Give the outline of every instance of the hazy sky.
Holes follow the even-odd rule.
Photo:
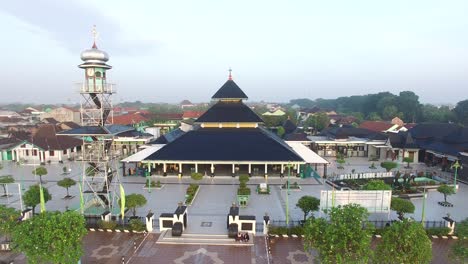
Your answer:
[[[109,81],[117,84],[119,92],[115,101],[176,102],[186,99],[196,102],[207,101],[226,80],[228,67],[232,67],[235,80],[253,101],[276,101],[285,102],[293,98],[334,98],[340,96],[371,93],[388,90],[395,93],[404,90],[411,90],[417,93],[423,102],[439,103],[454,102],[468,98],[468,1],[464,0],[396,0],[388,1],[365,0],[322,1],[196,0],[188,1],[176,0],[168,1],[64,0],[2,1],[0,6],[1,54],[1,102],[74,103],[80,101],[73,83],[81,82],[85,73],[76,66],[81,63],[80,52],[92,45],[91,25],[96,24],[99,34],[98,47],[110,55],[109,64],[114,67],[108,74]]]

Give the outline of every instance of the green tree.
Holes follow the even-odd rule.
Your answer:
[[[468,218],[466,218],[462,221],[457,223],[455,228],[456,228],[455,232],[459,238],[455,244],[452,247],[450,256],[453,260],[458,261],[461,263],[468,263]]]
[[[391,210],[396,211],[400,220],[403,220],[404,218],[405,213],[414,213],[415,209],[415,207],[413,203],[409,200],[407,200],[400,198],[397,197],[393,197],[391,200]]]
[[[464,100],[457,103],[456,107],[453,109],[453,113],[454,112],[458,122],[466,126],[468,126],[468,100]]]
[[[448,106],[444,106],[438,107],[430,104],[426,104],[421,107],[421,117],[420,121],[427,122],[441,122],[445,123],[456,120],[455,119],[455,114]]]
[[[403,162],[406,162],[407,164],[406,168],[411,168],[410,165],[411,162],[413,162],[413,158],[409,157],[404,157],[403,160]]]
[[[367,184],[363,186],[363,190],[392,190],[391,186],[387,184],[382,180],[370,180]]]
[[[32,172],[33,175],[38,176],[39,176],[41,185],[42,183],[42,176],[47,175],[48,172],[46,168],[41,166],[39,167],[38,167],[34,170]]]
[[[278,137],[282,138],[283,137],[285,133],[285,129],[281,126],[280,125],[277,129],[277,133]]]
[[[323,218],[310,219],[306,222],[304,244],[306,250],[316,249],[321,263],[368,263],[371,257],[372,252],[370,246],[371,243],[372,227],[368,221],[368,213],[366,209],[356,204],[347,204],[349,205],[334,207],[328,211],[329,221]]]
[[[131,194],[125,196],[125,203],[126,207],[130,208],[134,217],[136,216],[136,208],[139,207],[146,205],[147,201],[145,197],[143,195],[139,194]],[[120,200],[119,203],[120,204],[121,204]]]
[[[21,216],[21,212],[13,208],[7,207],[3,205],[0,205],[0,235],[4,235],[8,238],[11,234],[12,233],[14,228],[17,224],[18,220]]]
[[[65,197],[66,198],[70,197],[69,192],[69,187],[76,185],[76,181],[70,178],[65,178],[57,182],[57,185],[61,187],[66,188],[67,194]]]
[[[390,120],[399,114],[398,112],[398,108],[396,106],[392,105],[387,105],[389,106],[385,106],[382,113],[382,116],[384,120]]]
[[[444,195],[444,202],[447,203],[447,196],[454,194],[455,194],[454,187],[449,186],[445,184],[441,184],[437,189],[437,191]]]
[[[330,122],[330,118],[324,112],[320,112],[313,115],[309,116],[305,122],[305,126],[309,127],[313,127],[315,131],[321,131],[329,126]]]
[[[394,162],[389,161],[385,161],[381,163],[381,167],[385,169],[386,169],[387,172],[390,172],[392,169],[397,168],[398,164]]]
[[[320,210],[319,209],[320,203],[320,199],[317,198],[312,196],[302,196],[298,201],[296,205],[299,208],[303,211],[304,215],[304,221],[306,221],[307,217],[308,214],[314,211]]]
[[[4,194],[3,196],[8,196],[8,194],[6,188],[6,184],[13,183],[15,182],[15,179],[10,175],[3,175],[5,176],[0,176],[0,184],[1,184],[3,188]]]
[[[385,228],[382,235],[382,241],[377,245],[375,257],[375,263],[430,263],[432,258],[432,242],[428,237],[421,223],[412,221],[406,219],[400,222],[393,222],[390,226]]]
[[[85,220],[83,216],[73,211],[68,211],[63,213],[57,212],[46,212],[32,218],[24,221],[15,227],[12,236],[14,243],[13,247],[16,251],[24,253],[28,259],[28,263],[77,263],[83,254],[82,241],[87,232],[85,226]]]
[[[369,112],[368,118],[369,120],[374,121],[381,121],[382,119],[378,113],[376,112],[371,112],[370,114]]]
[[[399,95],[396,100],[397,107],[403,114],[404,112],[404,117],[403,119],[407,122],[415,122],[418,115],[419,115],[420,111],[421,105],[419,102],[419,96],[417,96],[414,92],[410,91],[403,91],[399,93]]]
[[[29,187],[29,188],[23,195],[23,201],[26,206],[31,207],[34,215],[35,211],[35,207],[40,203],[40,189],[39,185],[33,185]],[[52,197],[49,193],[48,189],[44,187],[43,188],[44,201],[46,202],[52,199]]]

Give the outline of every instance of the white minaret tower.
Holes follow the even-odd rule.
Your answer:
[[[106,212],[113,214],[119,214],[118,197],[117,187],[120,182],[118,175],[118,170],[116,156],[113,152],[112,144],[114,137],[119,131],[112,124],[113,113],[112,96],[115,92],[114,85],[107,82],[107,76],[106,71],[112,68],[110,65],[106,64],[109,59],[108,53],[98,49],[96,43],[97,33],[94,26],[93,31],[94,42],[91,49],[87,49],[81,53],[81,60],[84,62],[77,67],[84,69],[85,76],[84,82],[79,84],[79,91],[82,97],[81,104],[81,122],[82,128],[73,130],[72,134],[83,137],[82,161],[83,165],[82,181],[85,209],[83,213],[86,215],[100,215]]]

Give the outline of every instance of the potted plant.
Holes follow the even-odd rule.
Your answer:
[[[247,183],[249,180],[249,176],[247,175],[240,175],[239,178],[239,187],[237,193],[238,204],[243,207],[247,206],[250,196],[251,192],[250,188],[247,187]]]

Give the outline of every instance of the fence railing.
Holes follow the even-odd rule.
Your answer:
[[[302,226],[304,222],[305,221],[299,220],[301,221],[296,220],[292,220],[287,223],[286,221],[282,220],[271,220],[269,224],[270,226],[279,227],[291,227]]]
[[[369,221],[375,228],[380,229],[381,229],[392,224],[393,222],[397,222],[399,220],[388,220],[390,221],[382,220],[383,221],[377,220],[371,220],[373,221]],[[445,227],[445,221],[425,221],[422,223],[425,229],[434,228],[438,228]]]
[[[271,220],[270,222],[270,226],[279,227],[290,227],[288,228],[299,226],[303,226],[304,222],[305,221],[289,221],[289,224],[286,223],[286,221],[280,220]],[[446,227],[446,222],[444,221],[425,221],[424,220],[423,225],[425,229],[434,228],[439,228]],[[380,229],[392,224],[393,222],[397,222],[399,220],[371,220],[373,221],[369,221],[375,228]]]

